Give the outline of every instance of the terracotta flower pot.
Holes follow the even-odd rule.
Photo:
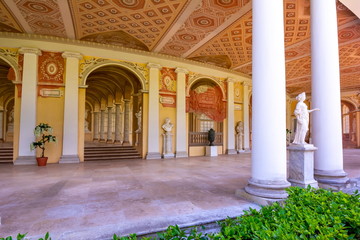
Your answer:
[[[36,158],[38,165],[39,166],[46,166],[48,158],[49,157],[38,157]]]

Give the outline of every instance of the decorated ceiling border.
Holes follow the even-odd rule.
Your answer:
[[[100,58],[89,56],[84,56],[82,60],[80,60],[79,64],[79,68],[80,86],[86,86],[86,80],[89,74],[94,71],[94,70],[104,66],[115,65],[122,67],[128,70],[137,76],[141,83],[143,92],[148,90],[149,69],[146,66],[146,64],[136,63],[126,61],[105,59],[106,58]]]
[[[141,55],[145,57],[154,57],[177,62],[180,63],[190,64],[196,66],[200,66],[218,70],[225,73],[233,74],[238,76],[248,78],[252,78],[247,74],[241,73],[241,72],[212,65],[207,63],[195,61],[194,60],[181,58],[174,56],[162,54],[161,53],[149,52],[141,50],[128,48],[120,46],[116,46],[107,44],[91,42],[84,41],[73,39],[68,39],[59,37],[49,36],[34,34],[26,34],[7,32],[0,32],[0,38],[20,39],[29,40],[47,41],[74,45],[84,47],[98,48],[103,49],[117,51],[121,51],[127,53],[137,54]]]

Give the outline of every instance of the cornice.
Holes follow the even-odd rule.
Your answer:
[[[80,60],[84,57],[79,53],[71,52],[63,52],[62,55],[63,58],[76,58]]]
[[[189,64],[201,67],[205,67],[218,70],[223,72],[232,74],[251,79],[251,76],[237,71],[220,67],[205,63],[183,58],[178,57],[164,54],[160,53],[150,52],[118,46],[78,40],[72,39],[63,38],[52,36],[32,34],[13,33],[5,32],[0,32],[0,38],[11,38],[28,40],[49,41],[57,43],[66,44],[76,45],[80,46],[91,47],[109,50],[120,51],[128,53],[143,55],[144,56],[160,58],[166,60],[170,60],[187,64]]]

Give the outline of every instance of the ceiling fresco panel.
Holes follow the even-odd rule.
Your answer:
[[[75,23],[76,35],[78,39],[86,40],[89,35],[100,37],[103,43],[133,48],[139,46],[139,44],[132,45],[125,42],[127,41],[113,41],[108,38],[108,32],[112,32],[113,37],[122,37],[115,34],[118,32],[123,32],[142,42],[150,50],[155,47],[158,42],[181,13],[184,8],[188,3],[188,1],[180,0],[167,1],[161,0],[84,0],[70,0],[70,6]],[[105,34],[107,36],[101,37],[101,34]],[[108,43],[103,39],[109,39]]]
[[[66,33],[63,20],[60,11],[57,0],[35,0],[37,1],[29,0],[16,0],[15,2],[22,15],[31,28],[33,33],[45,35],[50,35],[60,37],[67,37]]]

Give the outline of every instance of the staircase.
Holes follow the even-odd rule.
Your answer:
[[[13,164],[13,148],[11,147],[0,147],[0,164],[7,163]]]
[[[111,160],[116,160],[135,159],[141,159],[140,155],[134,147],[130,146],[117,146],[112,145],[108,146],[106,145],[104,146],[85,146],[84,151],[84,161],[90,161]]]

